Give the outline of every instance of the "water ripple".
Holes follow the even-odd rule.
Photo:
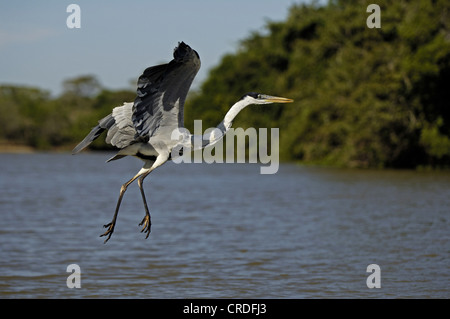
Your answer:
[[[369,171],[314,168],[283,164],[276,175],[263,176],[255,166],[247,164],[183,165],[167,164],[152,174],[145,183],[153,223],[150,238],[145,240],[138,225],[144,214],[140,194],[136,185],[131,185],[124,198],[114,235],[105,246],[99,236],[104,230],[101,226],[111,220],[120,185],[140,168],[140,161],[127,159],[108,164],[103,163],[109,154],[82,154],[76,157],[65,154],[0,154],[0,164],[3,169],[0,181],[2,222],[0,226],[0,295],[5,298],[312,298],[449,298],[449,239],[450,175],[446,173],[419,173],[411,171]],[[77,263],[81,269],[81,289],[69,289],[66,284],[68,264]],[[380,264],[382,288],[367,289],[367,265]],[[16,177],[30,162],[33,167],[25,180]]]

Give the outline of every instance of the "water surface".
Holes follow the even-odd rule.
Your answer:
[[[137,184],[132,184],[125,195],[114,234],[106,245],[99,236],[104,230],[102,225],[111,221],[121,184],[133,176],[141,167],[140,160],[129,158],[106,164],[110,154],[83,154],[75,156],[64,154],[0,154],[1,177],[0,182],[0,298],[388,298],[449,298],[449,249],[450,173],[425,173],[410,171],[375,171],[314,168],[282,163],[276,175],[259,175],[259,165],[245,164],[166,164],[151,174],[144,183],[152,217],[152,233],[147,241],[138,224],[145,214]],[[68,289],[66,282],[68,264],[78,264],[81,269],[81,288]],[[366,284],[368,264],[378,264],[381,269],[381,288],[369,289]]]

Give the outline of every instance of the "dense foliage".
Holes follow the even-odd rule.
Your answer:
[[[35,88],[11,86],[0,86],[0,143],[13,143],[21,145],[27,145],[37,149],[46,150],[57,147],[68,148],[72,147],[84,137],[97,122],[101,118],[110,113],[113,107],[121,105],[126,101],[134,101],[135,93],[131,91],[113,91],[102,89],[100,84],[94,76],[83,76],[67,80],[63,83],[64,91],[58,98],[52,98],[48,92]],[[92,144],[92,148],[109,148],[101,138]]]
[[[419,165],[450,165],[450,3],[446,1],[377,1],[381,8],[381,28],[368,29],[366,20],[370,13],[366,13],[368,1],[333,1],[327,6],[302,5],[292,7],[286,21],[267,23],[267,32],[256,33],[243,41],[237,53],[225,56],[203,85],[199,93],[188,106],[187,115],[209,120],[211,125],[215,124],[234,100],[244,92],[255,91],[295,98],[295,104],[270,107],[255,107],[244,110],[235,125],[262,127],[280,127],[281,150],[283,158],[315,163],[363,167],[415,167]]]
[[[237,117],[234,127],[280,127],[280,152],[283,159],[320,164],[353,167],[416,167],[421,166],[450,167],[450,4],[447,0],[377,1],[381,9],[381,28],[368,28],[366,24],[368,1],[348,1],[331,1],[326,7],[315,4],[292,6],[286,20],[281,22],[267,22],[265,30],[254,33],[242,41],[236,52],[224,56],[198,91],[190,95],[185,109],[185,124],[190,130],[194,119],[204,119],[203,129],[217,125],[230,106],[246,92],[254,91],[296,99],[294,104],[248,107]],[[112,107],[134,99],[134,93],[125,91],[115,92],[102,89],[93,76],[69,80],[64,86],[66,92],[56,99],[50,99],[47,93],[34,88],[0,87],[0,138],[41,148],[62,145],[71,145],[83,137],[98,119],[109,113]],[[96,147],[104,147],[99,141]]]

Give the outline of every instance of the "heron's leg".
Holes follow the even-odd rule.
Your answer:
[[[144,205],[145,211],[145,216],[139,225],[140,226],[144,225],[141,231],[142,232],[143,232],[147,233],[146,238],[147,239],[151,231],[151,218],[147,204],[145,193],[143,187],[143,182],[144,178],[151,172],[147,172],[139,177],[138,181],[138,185],[140,189]]]
[[[109,240],[114,230],[118,213],[123,196],[126,191],[128,186],[135,180],[140,176],[143,174],[141,169],[141,171],[137,174],[131,179],[122,185],[121,187],[119,196],[114,215],[112,221],[103,227],[108,228],[106,232],[101,235],[100,236],[100,237],[104,236],[108,236],[107,237],[104,242],[105,243]]]

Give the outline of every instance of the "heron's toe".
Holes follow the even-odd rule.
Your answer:
[[[146,237],[147,239],[151,231],[151,220],[149,215],[146,215],[143,219],[139,225],[139,226],[143,226],[143,229],[142,227],[141,232],[143,232],[147,233]]]

